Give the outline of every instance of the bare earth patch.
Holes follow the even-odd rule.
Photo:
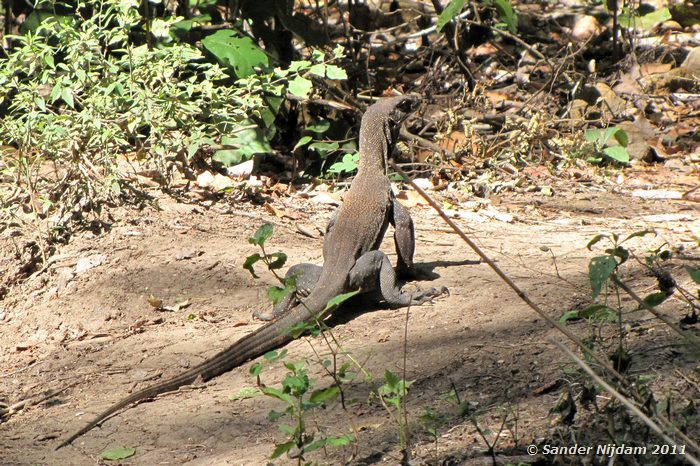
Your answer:
[[[117,209],[110,229],[103,234],[81,233],[58,251],[59,257],[46,271],[13,288],[0,303],[0,401],[10,404],[55,390],[64,390],[43,402],[28,407],[0,425],[0,464],[93,465],[103,449],[124,446],[136,447],[136,454],[120,464],[184,464],[191,465],[266,464],[275,444],[285,440],[267,412],[283,408],[276,400],[260,397],[232,402],[227,397],[255,384],[247,364],[204,385],[187,388],[127,410],[60,451],[53,451],[57,443],[128,392],[193,366],[261,325],[250,317],[253,310],[268,306],[265,287],[273,282],[269,273],[256,281],[241,266],[247,255],[257,252],[246,240],[265,221],[279,222],[269,248],[288,252],[290,264],[305,261],[320,263],[322,238],[311,239],[295,232],[294,223],[273,218],[267,211],[244,203],[231,208],[222,202],[210,208],[179,204],[164,196],[160,201],[161,211]],[[452,295],[409,311],[406,378],[414,381],[408,401],[414,455],[434,463],[435,455],[446,464],[460,464],[483,454],[485,446],[469,419],[457,417],[457,408],[444,399],[453,388],[476,410],[481,428],[490,430],[493,441],[506,414],[513,420],[517,412],[517,431],[503,430],[495,451],[512,455],[524,455],[526,445],[557,436],[558,428],[550,411],[567,387],[563,368],[571,363],[547,338],[563,338],[521,302],[469,249],[426,207],[411,208],[417,228],[417,263],[440,276],[418,286],[448,286]],[[562,195],[503,195],[497,210],[514,216],[511,224],[493,219],[482,223],[458,221],[520,286],[554,318],[591,301],[586,267],[593,254],[584,247],[597,233],[656,229],[658,237],[632,243],[684,245],[688,254],[698,255],[695,240],[700,232],[697,204],[680,200],[641,200],[628,194],[580,188]],[[405,310],[344,308],[344,315],[332,319],[334,334],[375,379],[370,383],[359,378],[346,387],[347,411],[337,403],[310,416],[309,425],[322,426],[331,434],[354,433],[358,442],[348,447],[315,452],[308,458],[322,464],[398,464],[398,429],[378,402],[368,402],[369,391],[382,384],[385,369],[402,374]],[[697,381],[699,377],[678,337],[644,311],[627,315],[632,374],[657,374],[662,382],[678,371]],[[323,228],[333,209],[280,200],[299,213],[303,225]],[[416,421],[427,406],[450,418],[439,430],[436,445]],[[323,353],[322,339],[304,338],[287,345],[291,360],[315,357],[310,343]],[[643,295],[656,283],[641,266],[632,267],[627,281]],[[149,295],[162,300],[166,306],[185,298],[191,305],[173,312],[156,311],[148,302]],[[680,302],[671,299],[660,307],[675,322],[684,316]],[[279,366],[265,373],[265,383],[275,385],[285,374]],[[659,383],[657,395],[685,391],[683,378],[673,387]],[[310,372],[322,387],[332,383],[314,363]],[[575,334],[587,336],[585,322],[569,324]],[[575,419],[583,429],[590,414],[582,410]],[[391,236],[381,246],[395,260]]]

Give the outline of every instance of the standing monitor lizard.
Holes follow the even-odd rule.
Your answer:
[[[204,362],[180,374],[131,394],[114,404],[60,444],[57,449],[69,444],[101,423],[115,413],[135,403],[201,380],[206,381],[225,373],[256,357],[281,346],[293,339],[288,329],[300,323],[323,319],[332,309],[327,309],[327,303],[336,296],[354,290],[377,290],[390,306],[397,307],[423,303],[445,292],[446,288],[432,288],[413,293],[403,292],[397,283],[397,276],[387,256],[378,249],[389,223],[394,225],[399,272],[410,272],[413,267],[414,234],[412,221],[407,210],[395,200],[387,174],[387,159],[392,151],[398,126],[419,101],[411,96],[383,98],[368,108],[362,118],[359,137],[360,155],[358,172],[345,196],[344,201],[329,224],[323,245],[324,267],[301,264],[293,270],[309,271],[303,285],[312,289],[307,293],[296,293],[289,308],[277,308],[273,313],[274,320],[242,338]]]

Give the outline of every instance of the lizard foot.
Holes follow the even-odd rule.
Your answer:
[[[309,296],[312,290],[309,288],[298,288],[297,290],[289,294],[276,306],[271,310],[267,311],[263,310],[258,310],[253,313],[253,317],[263,321],[272,321],[286,312],[299,304],[300,302],[299,298],[305,298]]]
[[[426,302],[432,302],[434,298],[444,295],[450,295],[449,289],[444,286],[436,288],[432,288],[421,290],[413,295],[411,305],[418,305],[422,304]]]
[[[261,310],[260,310],[253,312],[253,317],[260,320],[265,321],[271,321],[275,319],[282,312],[275,312],[275,309],[267,311]]]

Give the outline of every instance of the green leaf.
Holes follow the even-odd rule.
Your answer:
[[[630,159],[629,154],[625,148],[621,146],[614,146],[610,147],[606,147],[603,151],[606,157],[620,163],[629,163]]]
[[[238,37],[235,31],[231,30],[220,30],[202,39],[202,45],[224,65],[234,70],[237,77],[242,78],[249,76],[255,72],[255,67],[266,67],[269,65],[267,55],[248,37]]]
[[[325,78],[326,74],[326,65],[322,63],[318,63],[320,64],[315,64],[310,67],[309,72],[316,75],[322,77],[320,78]]]
[[[173,23],[170,27],[170,33],[178,37],[184,38],[191,29],[194,24],[201,23],[207,23],[211,21],[211,16],[207,14],[201,15],[192,17],[191,19],[183,20]]]
[[[249,271],[254,278],[259,278],[259,277],[255,272],[253,266],[256,263],[261,259],[261,255],[259,253],[255,253],[247,257],[243,265],[243,268]]]
[[[317,134],[323,134],[329,129],[331,124],[328,120],[320,120],[305,127],[305,130]]]
[[[332,386],[325,389],[313,391],[310,396],[309,401],[313,403],[324,403],[331,400],[335,399],[340,395],[340,390],[338,386]]]
[[[610,127],[606,128],[604,133],[599,141],[602,144],[606,144],[619,130],[620,132],[619,128],[615,127]]]
[[[56,15],[48,11],[40,9],[36,9],[30,13],[22,23],[20,27],[20,31],[23,35],[29,32],[35,33],[40,26],[52,23],[59,24],[65,27],[69,27],[74,21],[73,16]]]
[[[389,370],[385,370],[385,375],[386,385],[393,389],[397,388],[397,387],[399,383],[399,378]]]
[[[339,59],[344,57],[345,55],[345,49],[342,45],[338,44],[337,43],[333,51],[333,58],[335,59]]]
[[[304,453],[307,453],[315,451],[326,446],[327,444],[327,439],[323,438],[314,441],[304,446]]]
[[[67,105],[71,107],[72,108],[74,108],[74,103],[73,94],[71,89],[67,87],[63,87],[61,90],[61,97]]]
[[[321,51],[323,50],[313,49],[312,52],[312,60],[315,62],[321,62],[325,61],[325,52]]]
[[[301,98],[306,99],[309,95],[313,89],[313,85],[311,81],[301,76],[297,76],[292,80],[288,84],[288,89],[290,93]]]
[[[267,288],[267,295],[269,300],[275,305],[282,301],[288,294],[294,291],[294,287],[285,287],[271,286]]]
[[[278,426],[279,431],[289,436],[293,436],[297,431],[296,427],[285,424],[282,424]],[[268,416],[268,419],[272,420],[276,420],[288,414],[289,414],[287,409],[286,412],[276,413],[272,416]],[[271,414],[274,412],[272,411],[269,413]]]
[[[559,320],[560,324],[565,324],[568,320],[575,319],[579,319],[581,318],[580,314],[578,310],[574,310],[572,311],[568,311],[561,316]]]
[[[253,364],[249,370],[249,373],[254,376],[257,377],[261,374],[264,368],[264,364],[260,362],[257,362]]]
[[[638,237],[643,237],[649,234],[653,234],[655,236],[657,235],[656,231],[652,229],[644,229],[646,230],[642,230],[635,232],[634,232],[625,238],[621,243],[625,242],[633,238]]]
[[[265,154],[273,151],[262,129],[257,127],[236,132],[233,137],[229,136],[225,136],[221,139],[223,144],[238,146],[238,149],[225,149],[216,151],[213,157],[214,160],[221,163],[225,166],[231,166],[250,159],[257,154]],[[246,126],[255,124],[252,120],[244,120],[241,125]]]
[[[109,460],[120,460],[128,458],[135,454],[135,448],[121,447],[123,448],[116,448],[105,450],[100,454],[102,459]]]
[[[339,305],[348,299],[360,293],[360,289],[354,291],[343,294],[336,296],[330,300],[328,302],[324,310],[325,311]]]
[[[607,238],[608,236],[603,234],[599,234],[594,237],[594,238],[590,240],[586,247],[588,250],[592,250],[592,246],[594,245],[603,239]]]
[[[286,331],[295,339],[299,337],[303,334],[308,332],[314,336],[318,336],[319,332],[318,328],[313,321],[311,322],[300,322],[290,326]]]
[[[273,363],[278,361],[285,357],[288,353],[288,349],[284,349],[280,351],[279,352],[274,350],[268,352],[263,355],[264,359],[269,363]]]
[[[62,85],[60,81],[57,81],[54,85],[52,89],[52,91],[49,97],[49,99],[51,103],[55,103],[57,101],[61,94],[62,90]]]
[[[276,446],[271,456],[271,460],[279,457],[290,450],[295,446],[295,442],[291,441],[289,442],[288,442],[276,445]]]
[[[274,387],[266,386],[261,389],[264,395],[272,397],[278,399],[287,403],[293,403],[294,401],[293,397],[286,393],[284,391]]]
[[[349,173],[357,170],[360,156],[356,153],[352,154],[344,154],[342,161],[334,163],[327,171],[331,173],[339,174],[344,172]]]
[[[589,142],[599,142],[599,141],[601,137],[601,131],[598,129],[589,129],[584,132],[584,139]]]
[[[605,305],[599,304],[591,304],[585,308],[574,312],[577,314],[573,317],[601,321],[605,321],[614,322],[618,320],[618,313],[613,309]]]
[[[439,33],[448,22],[449,22],[461,12],[466,0],[451,0],[449,4],[445,8],[438,18],[437,26],[437,30]]]
[[[695,283],[700,285],[700,269],[688,266],[684,266],[685,269],[688,273],[691,278]]]
[[[251,387],[244,387],[239,390],[236,394],[229,395],[228,399],[231,401],[235,401],[247,399],[252,398],[259,396],[263,394],[259,388]]]
[[[290,293],[296,290],[297,275],[296,273],[291,276],[283,278],[284,287],[274,286],[268,287],[267,292],[268,298],[272,301],[273,305],[277,305],[282,299]]]
[[[627,28],[636,28],[644,30],[650,30],[658,24],[663,22],[672,18],[672,16],[668,8],[662,8],[660,9],[641,16],[634,12],[630,15],[627,11],[619,16],[619,21],[621,26]]]
[[[664,292],[659,291],[659,292],[652,293],[646,296],[643,300],[644,303],[650,306],[656,306],[662,303],[667,299],[668,295]]]
[[[338,150],[339,146],[338,142],[332,141],[334,142],[328,142],[318,141],[313,143],[308,146],[308,150],[314,150],[318,152],[323,158],[325,156],[329,153]]]
[[[492,0],[493,4],[499,12],[500,17],[506,25],[509,32],[516,34],[518,31],[518,18],[513,8],[508,0]]]
[[[312,138],[309,136],[302,136],[304,137],[300,138],[296,145],[294,146],[293,151],[297,150],[300,147],[302,147],[312,141]]]
[[[304,71],[308,69],[313,64],[309,61],[303,60],[299,61],[292,61],[289,66],[288,69],[290,71]]]
[[[350,434],[347,434],[342,436],[333,438],[326,438],[326,445],[335,447],[347,445],[354,441],[354,436]]]
[[[326,65],[326,70],[325,70],[327,78],[333,80],[342,80],[347,79],[347,75],[346,71],[338,66],[334,65]]]
[[[273,234],[273,227],[270,223],[265,223],[259,227],[256,231],[253,236],[248,238],[249,243],[255,245],[260,246],[264,246],[266,240],[270,238]]]
[[[276,253],[269,254],[267,258],[275,258],[269,264],[269,268],[273,270],[277,270],[284,266],[287,260],[287,255],[282,252],[274,252]]]
[[[614,135],[615,140],[623,147],[627,147],[629,140],[628,136],[624,130],[620,129],[618,129],[618,130]]]
[[[616,260],[611,256],[598,256],[590,260],[589,267],[589,279],[593,293],[592,294],[593,301],[600,293],[603,286],[618,265]]]
[[[620,260],[617,265],[619,265],[627,261],[629,257],[629,253],[627,249],[621,246],[617,246],[616,248],[612,249],[606,249],[606,251],[605,252],[612,256],[618,257]]]

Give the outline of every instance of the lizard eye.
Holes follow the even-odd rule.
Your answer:
[[[419,105],[419,100],[415,98],[409,98],[400,103],[401,104],[396,107],[403,113],[402,118],[405,118],[406,115],[416,109]]]

